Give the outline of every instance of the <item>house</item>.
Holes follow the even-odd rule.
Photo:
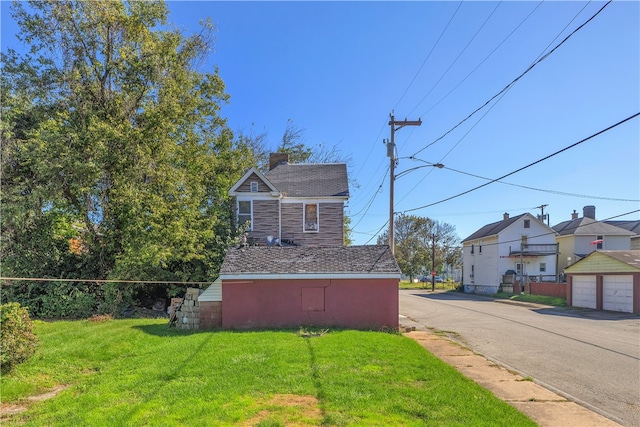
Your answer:
[[[219,278],[199,297],[200,325],[230,329],[313,326],[367,329],[396,329],[398,325],[398,284],[401,272],[387,245],[344,246],[344,205],[349,196],[346,164],[289,164],[287,155],[271,154],[270,169],[265,174],[252,167],[228,192],[233,199],[236,224],[246,228],[246,240],[238,247],[229,248],[221,267]]]
[[[484,226],[463,240],[463,283],[465,292],[480,293],[498,293],[501,284],[512,285],[514,275],[526,281],[542,281],[555,282],[557,277],[557,245],[555,241],[555,231],[532,215],[527,213],[512,217],[505,213],[502,220]]]
[[[308,247],[302,246],[247,246],[229,249],[219,274],[222,284],[222,329],[237,329],[276,327],[280,328],[305,326],[354,328],[359,329],[396,329],[398,325],[398,282],[400,278],[400,270],[388,246],[361,246]]]
[[[640,250],[598,250],[591,253],[566,269],[567,279],[567,304],[578,307],[634,313],[640,313]]]
[[[640,250],[640,220],[611,220],[609,221],[603,221],[607,224],[615,226],[621,228],[625,229],[633,233],[631,237],[631,250]]]
[[[558,265],[561,272],[595,250],[631,250],[631,237],[635,234],[632,231],[609,223],[596,220],[596,206],[584,206],[583,211],[583,216],[579,218],[574,209],[571,220],[565,221],[552,227],[557,233],[556,240],[559,245],[560,256]]]
[[[237,225],[247,225],[247,236],[251,244],[266,245],[280,244],[310,246],[342,246],[344,237],[344,205],[349,196],[346,163],[326,164],[289,164],[287,154],[272,153],[270,157],[270,170],[263,174],[255,168],[248,170],[240,180],[230,189],[229,194],[234,200],[234,212]]]

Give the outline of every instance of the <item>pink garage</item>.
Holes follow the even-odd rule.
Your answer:
[[[400,270],[388,246],[365,246],[329,247],[282,247],[248,246],[229,249],[220,271],[220,278],[222,282],[222,329],[233,329],[305,327],[334,327],[375,330],[398,328],[398,285],[400,277]]]

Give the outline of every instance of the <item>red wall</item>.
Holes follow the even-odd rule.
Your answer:
[[[251,281],[223,280],[222,287],[222,328],[227,329],[271,328],[311,326],[378,330],[384,328],[396,329],[398,325],[398,279],[322,279],[288,280],[261,280]]]

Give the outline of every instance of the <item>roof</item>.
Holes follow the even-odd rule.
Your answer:
[[[605,223],[611,225],[631,231],[635,235],[640,235],[640,220],[634,220],[630,221],[622,220],[618,220],[616,221],[605,221]]]
[[[250,278],[361,278],[367,277],[390,278],[400,278],[400,269],[388,246],[384,245],[362,245],[364,246],[328,247],[288,247],[248,246],[229,249],[220,270],[220,278],[225,279]]]
[[[281,192],[290,197],[318,197],[337,196],[348,197],[349,193],[347,171],[346,163],[306,164],[292,164],[284,163],[265,173],[265,177]]]
[[[640,250],[599,250],[589,254],[589,255],[570,266],[564,270],[568,273],[594,273],[598,272],[602,273],[631,272],[635,272],[640,271]],[[613,262],[602,262],[608,258],[613,259]]]
[[[586,217],[575,219],[562,222],[552,227],[557,232],[559,236],[576,235],[610,235],[629,236],[635,234],[628,230],[605,222],[599,221]]]
[[[520,215],[486,225],[481,228],[465,239],[464,238],[463,242],[487,237],[496,235],[521,218],[529,214],[525,213]]]

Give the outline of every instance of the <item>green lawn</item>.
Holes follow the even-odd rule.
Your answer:
[[[540,295],[524,294],[517,294],[499,293],[492,296],[502,299],[509,299],[514,301],[529,302],[547,305],[556,306],[566,306],[566,300],[565,298]]]
[[[0,379],[2,403],[24,403],[29,410],[2,420],[2,425],[92,426],[245,425],[272,426],[297,425],[347,425],[520,426],[535,425],[531,420],[437,359],[412,340],[401,335],[378,332],[331,331],[321,336],[303,337],[296,331],[227,332],[184,332],[166,328],[166,321],[147,319],[37,323],[35,329],[41,340],[36,357]],[[70,385],[53,399],[28,403],[25,399],[59,385]]]

